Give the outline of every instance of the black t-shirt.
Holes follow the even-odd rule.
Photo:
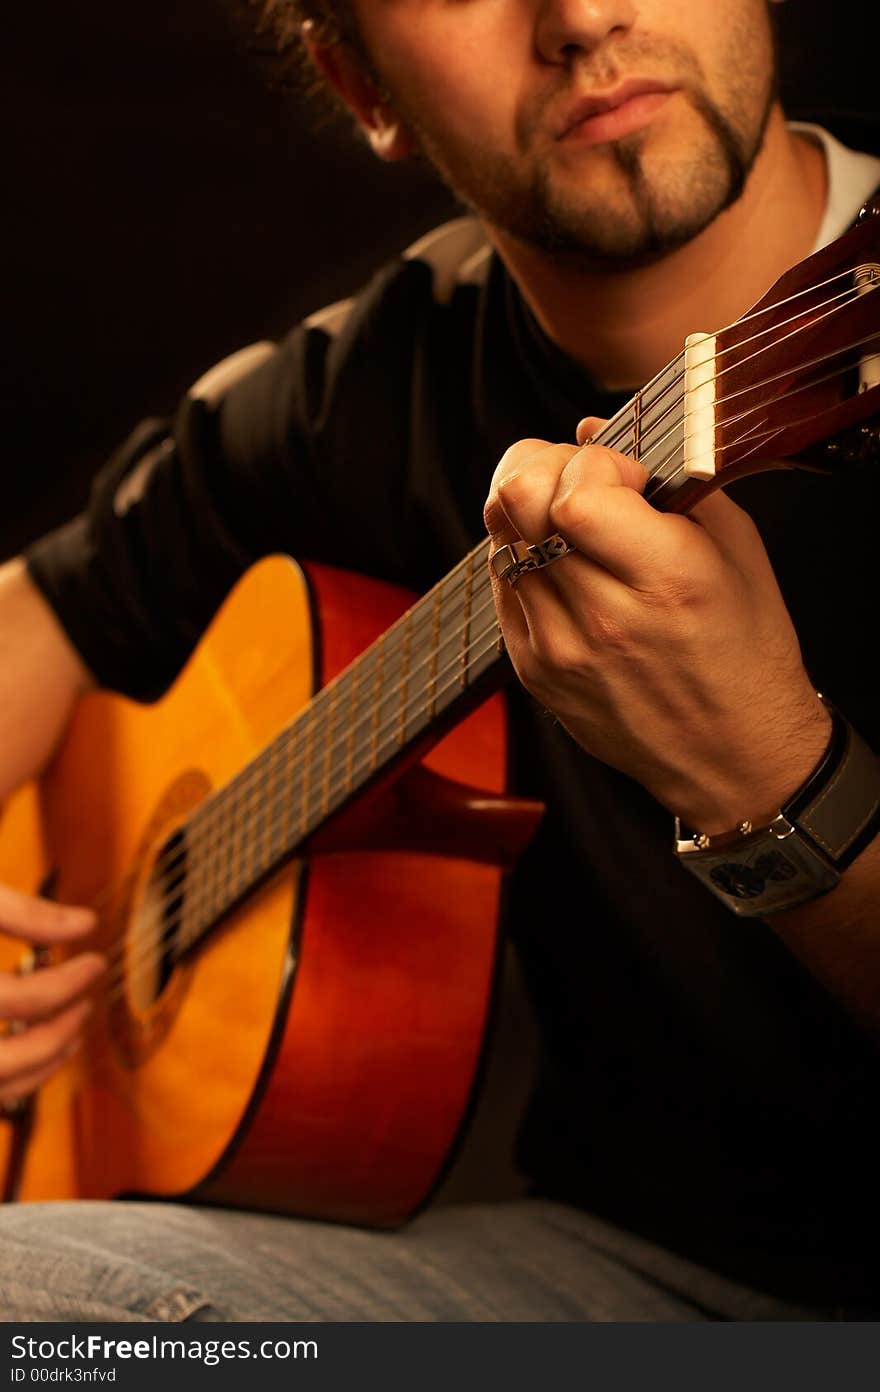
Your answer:
[[[872,1271],[878,1244],[877,1055],[854,1025],[762,922],[736,919],[675,863],[670,816],[637,785],[590,758],[513,681],[509,688],[514,790],[543,799],[548,810],[537,836],[514,870],[506,915],[545,1034],[546,1064],[521,1135],[520,1159],[537,1192],[576,1202],[745,1281],[815,1301],[880,1306]],[[462,225],[451,228],[431,250],[389,264],[352,305],[295,331],[214,406],[185,400],[174,421],[145,423],[96,482],[89,513],[31,548],[29,568],[100,683],[145,700],[169,684],[229,587],[250,563],[273,550],[340,565],[424,591],[483,538],[482,508],[493,468],[508,445],[524,436],[571,440],[581,415],[609,415],[622,401],[603,396],[542,334],[507,274]],[[877,747],[877,704],[864,655],[875,628],[867,568],[879,502],[876,470],[865,468],[832,478],[785,472],[748,479],[731,490],[760,526],[795,622],[812,679]]]

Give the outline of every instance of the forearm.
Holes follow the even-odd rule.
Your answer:
[[[0,568],[0,801],[16,787],[38,773],[50,758],[78,695],[90,685],[90,677],[45,600],[29,578],[22,560],[13,560]]]

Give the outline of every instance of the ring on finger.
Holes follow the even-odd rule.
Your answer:
[[[498,579],[506,579],[513,586],[526,572],[542,568],[570,553],[575,548],[559,534],[555,533],[536,544],[529,544],[522,540],[518,540],[501,547],[492,557],[493,570]]]

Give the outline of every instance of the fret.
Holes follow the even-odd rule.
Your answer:
[[[632,446],[630,453],[632,458],[640,463],[642,442],[641,398],[641,392],[637,391],[632,403],[633,419],[632,429],[633,433]]]
[[[461,655],[461,671],[460,680],[462,688],[466,688],[468,681],[468,655],[469,649],[473,591],[473,551],[466,556],[464,564],[464,592],[463,613],[461,629],[462,638]]]
[[[276,739],[275,780],[276,786],[272,827],[272,833],[269,843],[269,853],[271,861],[275,861],[289,849],[286,831],[286,824],[288,816],[288,786],[287,775],[291,732],[289,727],[283,730]]]
[[[397,718],[397,737],[398,745],[401,749],[406,741],[407,713],[409,701],[411,647],[413,618],[413,612],[411,608],[403,618],[403,631],[400,645],[399,666],[400,679],[397,690],[398,713]]]
[[[204,833],[200,839],[198,854],[201,865],[200,875],[205,887],[202,894],[202,908],[199,916],[205,921],[211,922],[217,916],[220,899],[220,878],[217,872],[218,863],[223,864],[218,858],[225,807],[221,793],[213,797],[208,805]]]
[[[379,763],[383,763],[400,748],[400,722],[402,705],[405,698],[405,682],[406,634],[405,625],[396,624],[382,639],[382,677],[378,695],[376,731],[376,749]]]
[[[230,787],[231,824],[230,847],[230,873],[226,889],[226,904],[233,902],[239,887],[247,881],[247,835],[249,827],[245,812],[238,780]]]
[[[497,620],[487,562],[488,544],[469,558],[474,571],[472,593],[472,612],[469,636],[468,659],[468,685],[472,684],[494,665],[503,649],[499,626]]]
[[[187,899],[181,946],[197,940],[243,894],[364,785],[373,774],[414,740],[499,658],[500,645],[487,565],[488,543],[483,543],[326,689],[220,793],[214,795],[194,813],[188,832]]]
[[[446,582],[442,581],[434,588],[431,613],[431,627],[427,713],[428,719],[432,719],[436,712],[437,680],[440,633],[440,618],[444,586]]]
[[[200,908],[203,891],[203,865],[198,850],[198,819],[202,804],[188,821],[184,827],[187,861],[187,874],[185,895],[179,930],[179,939],[182,951],[195,942],[200,920]]]
[[[258,868],[262,874],[275,863],[283,847],[283,840],[281,828],[284,806],[284,793],[283,772],[286,750],[285,731],[281,731],[265,750],[264,803],[262,814],[262,835],[259,840]]]
[[[329,690],[327,702],[327,710],[323,733],[324,746],[321,808],[325,817],[329,811],[332,789],[334,719],[338,697],[338,681]]]
[[[299,806],[300,810],[298,830],[299,837],[303,837],[310,828],[310,802],[312,782],[312,761],[314,738],[314,703],[307,708],[304,718],[305,724],[305,737],[303,751],[301,786],[299,790]]]
[[[632,404],[627,402],[594,438],[596,443],[606,444],[620,452],[633,457],[636,446],[636,422]]]
[[[467,601],[465,567],[460,565],[443,582],[439,598],[436,622],[439,635],[436,645],[436,673],[434,693],[434,713],[441,714],[460,693],[461,664],[463,633]]]
[[[282,835],[282,844],[285,850],[292,849],[299,839],[294,830],[295,809],[299,804],[299,794],[298,779],[299,774],[298,753],[301,744],[302,722],[298,718],[286,731],[284,737],[285,747],[283,769],[283,810],[281,819]]]
[[[370,771],[375,770],[378,764],[380,743],[380,701],[383,678],[384,636],[383,634],[374,645],[375,662],[372,686],[372,708],[370,722],[369,744],[370,750]]]
[[[269,794],[269,775],[271,764],[272,746],[270,745],[257,756],[248,767],[250,777],[241,789],[243,841],[243,869],[248,878],[254,878],[262,864],[261,847],[270,815]]]
[[[224,904],[228,901],[234,861],[234,807],[227,788],[218,798],[216,828],[216,838],[210,848],[210,854],[213,861],[213,896],[215,912],[219,915]]]
[[[354,663],[351,673],[351,679],[348,684],[348,731],[346,741],[343,787],[346,794],[351,792],[353,781],[356,741],[356,724],[355,715],[357,708],[360,681],[364,662],[361,660]]]
[[[197,879],[193,854],[190,845],[190,835],[187,827],[181,828],[180,850],[170,850],[171,857],[181,853],[184,857],[181,889],[181,901],[173,936],[169,945],[172,957],[176,960],[196,941],[195,934],[198,925],[196,916],[197,904]],[[167,846],[162,858],[170,852]]]
[[[684,465],[684,401],[681,372],[681,359],[675,359],[643,390],[640,409],[641,460],[655,486]]]
[[[432,712],[432,691],[436,686],[436,635],[437,601],[435,595],[429,595],[411,611],[407,649],[408,659],[408,675],[405,706],[402,712],[402,743],[407,744],[424,730],[430,720]]]
[[[356,788],[376,767],[376,732],[378,728],[378,713],[376,707],[376,693],[381,682],[381,674],[378,670],[381,659],[381,644],[373,644],[357,661],[357,685],[358,697],[351,721],[350,743],[351,753],[351,787]]]

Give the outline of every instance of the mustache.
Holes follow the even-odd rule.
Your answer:
[[[602,42],[592,53],[575,54],[571,62],[547,88],[534,94],[526,104],[517,123],[516,135],[522,149],[526,148],[534,132],[552,127],[554,114],[577,98],[583,98],[617,85],[629,78],[643,78],[665,82],[693,94],[702,106],[706,84],[705,73],[698,55],[687,43],[666,36],[647,33]]]

